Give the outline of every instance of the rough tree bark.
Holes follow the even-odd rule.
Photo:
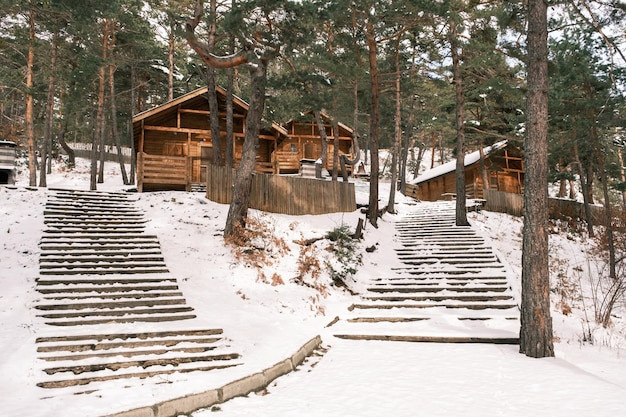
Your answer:
[[[187,20],[185,27],[186,39],[191,48],[198,54],[206,65],[213,68],[233,68],[237,66],[246,64],[251,76],[251,93],[248,111],[246,118],[246,128],[241,161],[235,177],[232,196],[224,233],[225,238],[231,237],[238,226],[244,226],[249,206],[251,184],[255,169],[258,144],[258,139],[265,102],[265,89],[267,77],[267,62],[274,57],[275,51],[257,51],[256,54],[245,48],[238,52],[225,57],[216,56],[208,45],[200,41],[194,33],[204,13],[204,4],[203,0],[197,0],[194,9],[194,16]]]
[[[379,212],[378,199],[379,195],[378,191],[379,169],[379,102],[379,78],[377,60],[377,45],[374,28],[371,19],[368,19],[366,25],[366,37],[368,49],[371,91],[370,135],[369,144],[371,159],[369,196],[368,219],[371,224],[376,228]]]
[[[552,325],[550,310],[548,247],[548,197],[547,193],[548,153],[548,87],[547,4],[545,0],[529,0],[527,16],[528,25],[527,44],[528,53],[527,130],[524,144],[526,168],[524,187],[524,214],[522,264],[522,295],[520,341],[520,353],[537,358],[554,356]]]
[[[34,100],[32,92],[33,84],[34,62],[35,34],[35,13],[34,6],[31,6],[28,17],[29,29],[29,42],[27,58],[26,77],[26,81],[25,85],[26,89],[25,118],[25,127],[28,144],[29,170],[29,186],[37,186],[36,169],[36,146],[34,134],[34,113],[33,115]]]
[[[400,42],[401,38],[399,35],[396,40],[395,61],[395,69],[396,73],[395,80],[395,118],[394,129],[395,137],[393,146],[391,172],[391,185],[387,208],[386,209],[388,213],[395,213],[395,203],[396,185],[398,181],[398,160],[400,152],[402,139],[401,120],[401,76],[399,56]]]
[[[242,153],[242,157],[239,168],[236,172],[231,201],[224,233],[225,237],[232,236],[237,226],[244,226],[248,211],[252,180],[255,170],[259,131],[261,127],[261,120],[265,99],[265,90],[267,75],[266,63],[262,61],[250,69],[252,93],[251,91],[250,106],[246,118],[246,130]]]
[[[223,165],[221,145],[221,137],[219,119],[219,107],[216,92],[215,70],[211,67],[207,66],[206,80],[207,78],[209,112],[212,153],[212,163],[217,166]],[[214,49],[216,41],[216,22],[217,4],[216,0],[211,0],[210,3],[209,27],[208,46],[210,50]]]
[[[576,141],[573,146],[573,152],[575,161],[578,171],[580,179],[583,198],[583,204],[587,226],[587,230],[589,237],[594,237],[594,224],[590,206],[591,206],[590,195],[592,194],[590,188],[590,183],[586,179],[587,177],[586,172],[583,168],[578,149]]]
[[[54,105],[56,82],[56,77],[55,79],[58,45],[58,34],[54,33],[52,37],[51,53],[50,58],[50,73],[48,81],[48,87],[46,107],[46,118],[44,128],[44,135],[42,147],[42,153],[41,157],[42,161],[40,173],[39,187],[47,187],[47,170],[43,168],[47,166],[47,159],[51,157],[50,153],[52,140],[52,131],[54,111]]]
[[[322,146],[321,154],[319,159],[316,163],[316,178],[322,178],[322,169],[326,164],[328,157],[328,140],[327,136],[324,122],[321,116],[321,112],[317,109],[314,113],[314,117],[318,128]]]
[[[111,131],[116,148],[117,151],[118,161],[123,182],[124,185],[129,185],[129,181],[125,165],[121,147],[121,141],[117,126],[117,113],[115,93],[115,75],[116,66],[111,62],[109,65],[109,86],[111,121]]]
[[[110,19],[105,19],[104,26],[102,44],[102,64],[99,69],[98,76],[99,82],[97,107],[96,122],[92,140],[90,190],[97,190],[97,183],[103,183],[103,174],[98,176],[98,158],[99,156],[98,149],[102,155],[104,148],[103,138],[105,121],[104,114],[105,88],[106,66],[108,46],[108,39],[110,32]],[[102,162],[99,167],[103,168]]]
[[[459,46],[457,29],[455,20],[451,18],[449,35],[452,55],[453,71],[453,75],[455,87],[456,109],[456,122],[457,144],[456,167],[455,184],[456,182],[456,226],[464,226],[468,225],[466,209],[465,174],[465,140],[464,117],[464,95],[460,62]]]

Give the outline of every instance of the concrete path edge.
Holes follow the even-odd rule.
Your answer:
[[[322,338],[318,335],[307,342],[290,357],[262,371],[229,383],[221,387],[203,392],[161,402],[152,406],[148,406],[109,415],[102,417],[174,417],[184,414],[188,414],[203,408],[207,408],[227,401],[238,396],[245,396],[252,392],[260,391],[277,378],[293,371],[322,344]]]

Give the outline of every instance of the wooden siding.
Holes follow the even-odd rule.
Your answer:
[[[285,124],[285,128],[288,134],[288,138],[278,142],[275,154],[279,169],[279,173],[297,173],[300,168],[300,160],[305,159],[317,160],[321,157],[322,149],[322,145],[320,131],[312,113],[307,113],[304,117],[298,120],[293,120]],[[346,126],[339,124],[339,136],[338,155],[347,155],[348,159],[353,159],[352,148],[352,130]],[[330,172],[334,166],[333,156],[334,150],[334,140],[335,132],[328,115],[322,114],[325,125],[325,130],[328,142],[328,154],[326,163],[323,167]],[[349,165],[345,168],[352,173],[352,166]],[[337,168],[340,169],[339,164],[337,160]]]
[[[223,159],[226,151],[225,98],[225,90],[217,88],[218,102],[220,109],[220,138],[212,138],[210,126],[210,113],[207,100],[207,89],[203,88],[187,94],[163,105],[137,115],[133,119],[134,142],[138,157],[138,183],[151,184],[148,189],[163,189],[180,188],[181,177],[187,178],[183,188],[190,189],[192,184],[206,183],[206,167],[212,162],[214,145],[219,140]],[[259,135],[256,166],[258,172],[271,173],[277,170],[272,154],[276,147],[277,138],[286,136],[284,129],[273,123],[271,128],[263,129]],[[246,128],[245,119],[248,104],[235,97],[233,118],[234,130],[233,150],[234,165],[238,166],[241,159]],[[147,156],[155,157],[186,158],[185,165],[164,166],[156,167],[160,163],[168,163],[166,158],[148,158]],[[143,179],[140,176],[159,171],[169,172],[155,179],[151,177]],[[174,168],[185,170],[175,175],[171,174]],[[140,166],[147,161],[151,163],[149,167]],[[171,182],[167,182],[167,178],[172,178]]]
[[[523,183],[524,169],[523,160],[520,150],[506,147],[485,156],[485,167],[489,180],[489,185],[485,188],[479,161],[465,167],[465,179],[467,198],[484,198],[483,191],[487,189],[497,191],[519,194],[523,193]],[[417,184],[417,199],[425,201],[435,201],[441,199],[444,194],[456,194],[456,171],[452,171]]]
[[[356,202],[354,184],[347,182],[316,180],[297,177],[260,174],[255,174],[253,179],[250,202],[251,208],[269,212],[292,215],[323,214],[338,212],[351,212],[356,210]],[[208,169],[207,198],[218,203],[229,204],[230,202],[235,171],[210,165]]]

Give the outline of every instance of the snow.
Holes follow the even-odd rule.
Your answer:
[[[323,346],[295,372],[273,381],[265,391],[226,402],[208,410],[193,412],[193,417],[222,416],[404,416],[495,415],[518,416],[539,415],[562,416],[583,415],[614,416],[623,414],[626,406],[626,326],[624,302],[617,307],[611,329],[594,325],[588,281],[589,252],[585,238],[564,226],[551,235],[552,272],[569,277],[573,295],[552,294],[556,358],[532,359],[518,353],[516,346],[357,341],[334,338],[333,327],[326,327],[336,317],[347,317],[347,307],[360,299],[331,285],[327,272],[319,279],[328,289],[325,298],[311,287],[295,284],[299,247],[294,241],[319,237],[344,224],[354,228],[363,214],[359,211],[320,216],[253,215],[267,220],[291,249],[287,255],[277,255],[265,273],[278,273],[286,284],[273,286],[259,280],[258,271],[239,262],[221,238],[228,207],[210,202],[201,193],[165,192],[130,194],[149,219],[146,232],[158,235],[166,264],[198,317],[197,328],[221,327],[232,349],[241,355],[241,366],[203,373],[173,374],[150,380],[119,380],[59,389],[42,389],[35,385],[46,378],[41,361],[37,359],[35,339],[59,331],[44,324],[34,308],[40,297],[34,286],[39,273],[39,240],[44,229],[43,208],[51,190],[27,187],[26,173],[21,169],[16,187],[0,187],[0,329],[0,395],[6,416],[35,417],[57,415],[67,417],[99,417],[215,388],[262,370],[292,355],[307,341],[320,334]],[[417,202],[397,195],[397,215],[384,214],[377,229],[367,225],[363,242],[363,263],[349,284],[358,293],[368,280],[384,275],[398,262],[394,249],[395,222],[416,209]],[[521,219],[484,211],[470,214],[470,220],[479,234],[487,238],[508,266],[514,291],[519,291],[521,264]],[[89,165],[81,159],[74,172],[57,165],[48,179],[49,188],[89,189]],[[98,190],[124,191],[116,164],[106,164],[105,181]],[[356,182],[357,202],[367,203],[368,182]],[[556,304],[565,299],[573,311],[566,316]],[[323,241],[316,244],[319,258],[327,258]],[[127,330],[141,332],[145,325],[133,324]],[[380,196],[387,196],[389,184],[381,184]],[[558,283],[553,276],[553,288],[566,287]],[[365,253],[366,247],[376,247],[375,252]],[[594,343],[584,341],[589,332]]]

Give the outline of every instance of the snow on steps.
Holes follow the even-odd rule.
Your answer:
[[[507,270],[483,239],[474,232],[471,227],[456,227],[455,221],[454,203],[439,202],[417,204],[418,210],[396,224],[396,233],[400,246],[396,251],[401,266],[392,269],[393,276],[377,278],[371,282],[361,301],[352,305],[346,317],[333,326],[334,336],[346,339],[468,343],[497,343],[518,344],[519,322],[519,310],[507,279]]]
[[[175,277],[171,276],[165,264],[157,237],[144,234],[145,219],[127,194],[55,190],[48,200],[44,214],[45,229],[40,244],[40,273],[36,289],[42,295],[35,307],[39,318],[49,325],[36,340],[38,355],[44,376],[37,386],[44,388],[67,388],[121,379],[142,379],[171,374],[216,370],[240,365],[240,355],[233,352],[222,334],[222,329],[190,327],[196,325],[192,307],[188,306]]]

